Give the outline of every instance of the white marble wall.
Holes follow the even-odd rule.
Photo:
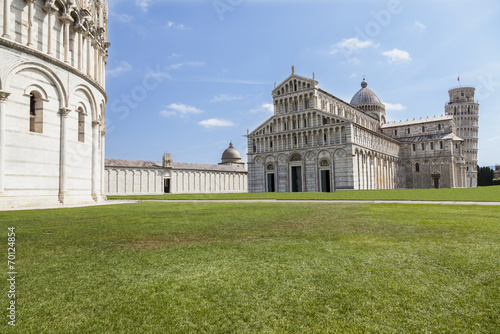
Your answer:
[[[84,70],[71,62],[68,37],[70,24],[75,24],[66,16],[70,11],[66,1],[58,2],[56,8],[41,1],[6,0],[1,4],[0,19],[2,23],[0,42],[0,208],[23,207],[50,205],[90,203],[103,200],[102,183],[105,126],[104,122],[106,94],[104,88],[104,65],[107,45],[101,37],[94,45],[103,52],[86,52],[86,64],[92,64],[92,70]],[[30,132],[30,95],[33,91],[39,95],[38,101],[43,115],[43,131]],[[78,140],[78,110],[84,111],[84,142]],[[87,24],[88,32],[96,27]]]
[[[191,170],[185,170],[126,168],[106,167],[105,172],[105,191],[107,195],[139,195],[164,194],[164,179],[170,179],[170,193],[175,194],[204,193],[243,193],[248,192],[248,177],[246,172],[205,171]]]

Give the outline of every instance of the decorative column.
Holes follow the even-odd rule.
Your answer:
[[[67,169],[66,162],[67,158],[66,139],[66,128],[67,124],[66,120],[70,110],[69,108],[60,108],[60,117],[61,121],[60,126],[60,164],[59,187],[59,200],[63,205],[66,194],[67,190]]]
[[[43,9],[47,12],[48,22],[47,45],[47,53],[48,55],[52,55],[52,38],[53,22],[52,17],[54,12],[57,11],[57,7],[53,4],[49,2],[48,1]]]
[[[104,124],[101,124],[100,139],[100,151],[99,149],[100,155],[100,172],[101,176],[100,179],[101,185],[100,189],[101,193],[101,198],[105,200],[106,196],[104,190],[104,180],[105,160],[105,138],[107,131],[108,130],[103,129]]]
[[[77,42],[78,46],[77,55],[77,66],[78,70],[82,71],[83,65],[83,45],[84,41],[83,32],[84,32],[82,26],[78,24],[76,28],[75,29],[77,36]]]
[[[94,201],[98,202],[99,179],[100,175],[99,164],[99,135],[100,121],[93,121],[92,124],[92,187],[91,194]]]
[[[94,40],[92,43],[92,47],[94,48],[94,80],[98,81],[99,83],[99,73],[98,69],[99,65],[99,46],[98,42]]]
[[[4,193],[5,189],[5,130],[6,132],[5,125],[6,102],[10,94],[4,91],[0,91],[0,195]]]
[[[11,13],[10,6],[10,1],[6,0],[4,0],[4,8],[3,27],[3,34],[2,36],[3,38],[11,40],[12,39],[9,33],[10,31],[10,17]]]
[[[68,14],[64,14],[58,18],[62,21],[63,25],[64,40],[63,44],[64,50],[64,61],[65,63],[69,63],[69,43],[70,45],[69,38],[69,29],[70,23],[74,21],[70,15]]]
[[[88,32],[87,32],[85,37],[86,39],[86,74],[89,76],[91,76],[91,40],[92,35]]]
[[[33,20],[34,16],[33,11],[33,7],[36,0],[27,0],[28,4],[28,23],[27,40],[28,38],[27,46],[29,47],[33,47]],[[7,0],[4,1],[7,2]]]

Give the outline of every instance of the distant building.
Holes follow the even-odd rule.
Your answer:
[[[229,148],[225,150],[222,156],[222,162],[218,165],[183,163],[173,162],[172,155],[165,153],[162,162],[109,159],[105,160],[105,191],[107,195],[140,195],[163,194],[212,193],[244,193],[248,191],[248,174],[238,152],[231,143]]]
[[[478,104],[474,100],[475,88],[465,87],[450,89],[444,116],[387,124],[385,106],[364,80],[360,89],[348,103],[319,88],[317,80],[296,75],[292,68],[292,74],[273,90],[274,115],[247,136],[248,145],[249,192],[328,192],[344,189],[366,190],[371,189],[458,188],[477,187]]]
[[[495,165],[494,172],[494,178],[496,179],[500,179],[500,165]]]

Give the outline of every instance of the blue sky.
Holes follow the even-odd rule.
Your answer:
[[[496,0],[432,0],[337,1],[317,0],[302,1],[281,0],[109,0],[109,37],[110,43],[106,86],[108,94],[107,117],[106,157],[142,160],[160,160],[164,151],[170,151],[176,162],[217,163],[231,140],[246,160],[246,140],[243,136],[271,116],[272,88],[290,75],[293,64],[297,74],[311,78],[314,72],[321,88],[348,102],[359,89],[364,74],[370,87],[387,106],[387,115],[389,122],[444,114],[449,89],[461,84],[477,87],[476,98],[480,104],[480,138],[479,165],[488,166],[500,163],[500,23],[500,3]]]

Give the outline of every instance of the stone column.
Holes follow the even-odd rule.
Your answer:
[[[77,66],[80,71],[82,71],[83,67],[83,42],[84,44],[83,30],[80,25],[75,30],[77,34],[77,41],[78,45],[77,56]]]
[[[92,37],[90,33],[88,31],[85,37],[87,43],[86,48],[86,74],[89,76],[91,76],[91,36]]]
[[[11,14],[10,5],[10,1],[8,0],[4,0],[4,8],[3,27],[3,33],[2,37],[10,40],[12,39],[9,33],[10,33],[10,18]]]
[[[91,194],[94,201],[98,202],[99,179],[100,175],[99,164],[99,136],[100,130],[99,132],[100,122],[98,121],[93,121],[92,124],[92,187]]]
[[[92,46],[94,49],[94,80],[98,81],[99,83],[99,46],[96,40],[92,42]]]
[[[69,43],[70,45],[69,38],[69,29],[70,23],[74,21],[69,14],[65,14],[58,18],[62,21],[63,25],[64,43],[63,41],[64,53],[64,61],[65,63],[69,63]]]
[[[4,91],[0,91],[0,195],[4,193],[5,189],[5,130],[6,132],[5,125],[6,102],[10,94]]]
[[[52,17],[54,12],[57,11],[57,7],[49,2],[47,2],[44,8],[47,13],[48,21],[47,45],[47,53],[48,55],[52,55],[52,32],[53,28]]]
[[[101,137],[100,144],[100,171],[101,175],[100,179],[101,185],[100,190],[102,199],[106,199],[106,197],[104,189],[104,175],[103,175],[105,167],[105,137],[107,132],[108,131],[102,128],[105,125],[101,124],[100,139]]]
[[[71,109],[65,108],[60,108],[60,120],[61,118],[60,127],[60,164],[59,187],[59,200],[63,205],[66,194],[67,190],[67,169],[66,162],[67,158],[66,139],[66,128],[67,124],[66,123],[67,117]]]
[[[33,11],[33,7],[36,0],[27,0],[28,4],[28,25],[27,38],[28,40],[27,45],[28,47],[32,47],[34,46],[33,41],[33,20],[34,16]],[[4,1],[7,2],[7,0]]]

